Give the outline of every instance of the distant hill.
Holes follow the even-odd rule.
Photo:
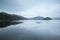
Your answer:
[[[32,20],[52,20],[52,18],[48,17],[36,16],[38,17],[30,18]]]
[[[19,15],[12,14],[10,15],[14,18],[12,19],[21,20],[26,20],[28,19],[24,17]]]
[[[5,12],[0,12],[0,20],[23,20],[28,18],[24,18],[23,16],[19,16],[14,14],[9,14]]]
[[[0,20],[6,20],[4,21],[8,20],[12,20],[10,21],[17,20],[51,20],[53,18],[48,17],[44,18],[46,17],[39,16],[32,18],[26,18],[22,16],[14,14],[9,14],[5,12],[0,12]]]
[[[30,19],[34,20],[41,20],[45,17],[38,16]]]
[[[44,18],[42,19],[44,20],[52,20],[52,18],[48,17]]]

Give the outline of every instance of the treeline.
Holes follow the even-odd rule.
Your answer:
[[[24,18],[24,17],[13,14],[9,14],[5,12],[0,12],[0,20],[23,20],[27,18]]]

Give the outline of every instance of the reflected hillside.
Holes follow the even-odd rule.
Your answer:
[[[27,18],[24,18],[24,17],[13,14],[11,14],[4,12],[0,12],[0,28],[6,27],[10,25],[13,25],[18,24],[23,22],[14,22],[12,21],[23,20]]]
[[[24,22],[0,22],[0,28],[4,28],[7,27],[11,25],[15,25],[23,23]]]

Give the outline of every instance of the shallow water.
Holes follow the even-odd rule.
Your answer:
[[[4,28],[0,28],[0,40],[60,40],[60,20],[49,20],[51,21],[47,20],[49,21],[45,20],[46,21],[42,20],[21,20],[16,22],[24,22],[19,24],[14,25],[10,25]]]

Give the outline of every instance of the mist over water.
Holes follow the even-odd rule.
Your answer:
[[[51,21],[44,20],[46,21],[42,20],[21,20],[16,22],[24,22],[16,25],[11,25],[4,28],[0,28],[0,40],[60,40],[60,27],[59,23],[60,25],[60,20],[49,20]]]
[[[60,0],[0,0],[0,40],[60,40]],[[17,21],[18,20],[20,21]]]

